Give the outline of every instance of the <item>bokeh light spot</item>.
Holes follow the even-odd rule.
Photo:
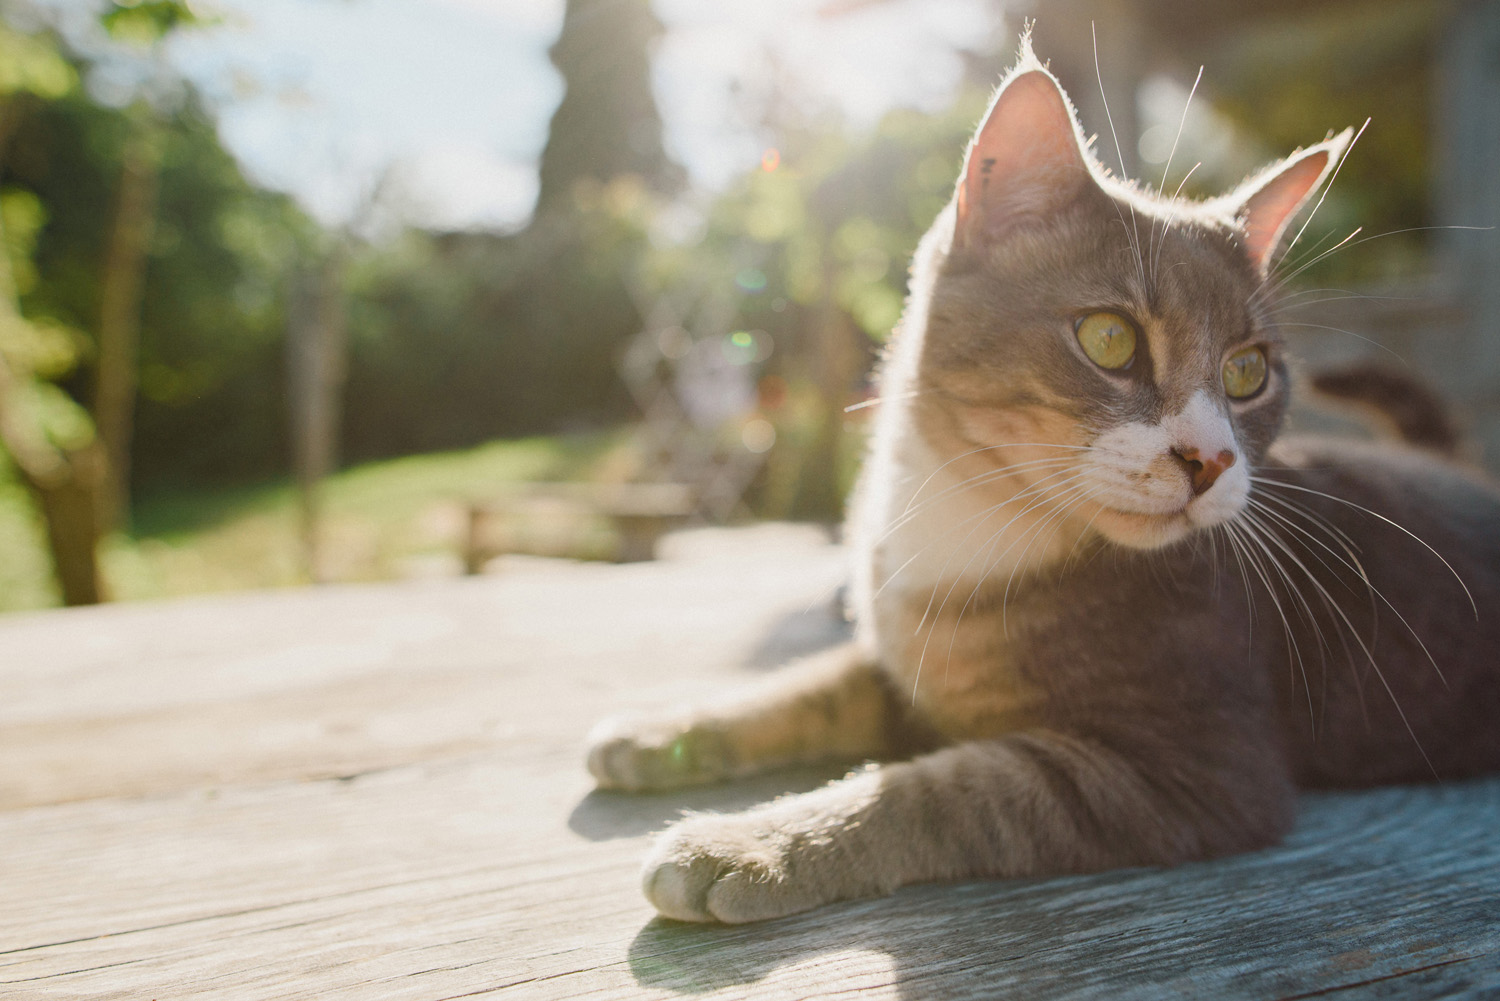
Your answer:
[[[739,330],[726,336],[722,346],[725,359],[734,365],[743,365],[761,362],[770,357],[774,347],[774,343],[771,337],[762,330]]]
[[[741,435],[742,443],[748,451],[757,454],[763,454],[772,448],[776,439],[776,432],[774,426],[767,420],[763,418],[753,418],[744,425]]]

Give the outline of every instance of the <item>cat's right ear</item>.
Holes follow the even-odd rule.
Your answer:
[[[1015,227],[1040,220],[1073,198],[1091,179],[1072,109],[1056,81],[1046,70],[1035,64],[1010,76],[995,97],[983,123],[969,147],[957,195],[955,250],[981,246]]]
[[[1270,271],[1274,256],[1292,220],[1331,177],[1352,141],[1353,129],[1346,130],[1320,143],[1294,154],[1248,181],[1230,198],[1239,205],[1237,215],[1243,229],[1243,245],[1248,256],[1263,276]]]

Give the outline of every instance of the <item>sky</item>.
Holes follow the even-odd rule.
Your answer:
[[[197,5],[220,14],[217,26],[178,33],[166,49],[169,64],[200,86],[216,108],[224,141],[258,183],[291,193],[324,223],[342,224],[357,216],[381,178],[405,221],[440,228],[515,228],[526,222],[536,197],[536,163],[563,85],[546,54],[562,23],[563,0],[201,0]],[[833,18],[818,16],[823,0],[655,0],[654,9],[666,27],[652,66],[668,151],[687,168],[697,188],[712,191],[760,161],[764,143],[743,120],[733,91],[736,82],[753,93],[768,56],[789,70],[810,99],[836,104],[853,123],[868,124],[896,105],[936,109],[951,98],[962,71],[957,48],[987,46],[998,28],[993,0],[885,0]]]

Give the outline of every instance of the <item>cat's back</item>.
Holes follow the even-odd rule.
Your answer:
[[[1500,615],[1500,488],[1479,473],[1418,450],[1390,444],[1326,439],[1288,439],[1258,472],[1248,522],[1254,529],[1256,553],[1276,584],[1259,602],[1260,646],[1271,664],[1294,768],[1305,785],[1351,785],[1457,777],[1500,769]]]

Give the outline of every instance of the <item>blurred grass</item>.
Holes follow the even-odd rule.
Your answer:
[[[467,450],[403,458],[358,466],[330,476],[322,486],[324,577],[342,581],[378,580],[429,573],[456,573],[467,503],[493,497],[516,485],[536,481],[613,481],[627,479],[635,458],[628,430],[494,442]],[[297,493],[289,482],[236,488],[175,490],[139,498],[134,509],[134,532],[109,539],[102,557],[113,595],[123,600],[169,597],[196,593],[294,585],[308,581],[299,546],[299,513]],[[0,611],[48,607],[57,603],[42,527],[23,489],[7,470],[0,469]]]

